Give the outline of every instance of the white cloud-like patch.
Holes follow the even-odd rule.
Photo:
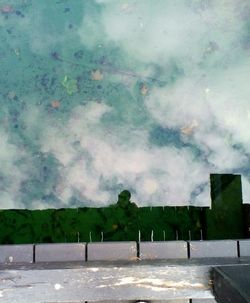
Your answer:
[[[209,174],[206,166],[201,162],[197,161],[189,150],[180,150],[171,146],[162,148],[150,147],[146,138],[135,143],[132,130],[130,138],[131,142],[120,144],[115,132],[104,127],[101,121],[103,116],[112,110],[104,104],[92,103],[86,106],[79,106],[73,111],[68,123],[61,133],[54,128],[51,133],[51,126],[47,126],[42,143],[42,151],[51,152],[63,165],[60,171],[61,177],[56,190],[58,195],[66,206],[75,194],[86,205],[103,205],[104,202],[108,203],[116,201],[120,188],[128,188],[133,193],[133,197],[139,205],[151,204],[156,205],[183,205],[191,203],[191,195],[195,188],[203,184],[209,184]],[[200,201],[197,194],[197,204],[209,205],[209,194],[205,200]],[[73,147],[77,141],[77,148]],[[125,136],[128,130],[124,129]],[[190,177],[191,167],[193,172]],[[144,131],[141,136],[145,135]]]
[[[15,145],[9,142],[9,138],[8,133],[1,129],[0,134],[0,146],[1,144],[0,153],[0,164],[1,168],[0,175],[0,208],[3,209],[18,208],[23,207],[20,197],[21,184],[27,177],[24,170],[21,166],[17,167],[17,162],[22,160],[22,159],[27,156],[26,151],[22,150]]]
[[[245,203],[249,204],[250,190],[250,179],[248,174],[248,176],[244,175],[241,176],[242,187],[242,191],[243,203]]]
[[[116,43],[126,51],[129,55],[145,62],[150,62],[165,63],[172,57],[177,57],[181,59],[188,57],[186,64],[190,66],[199,62],[202,56],[207,55],[217,49],[218,42],[220,51],[216,54],[222,59],[225,54],[235,43],[242,30],[242,24],[239,13],[238,3],[232,2],[226,4],[216,1],[211,1],[210,4],[202,9],[192,1],[187,2],[175,1],[158,1],[154,6],[150,0],[142,1],[114,1],[96,1],[101,7],[101,13],[97,19],[95,14],[92,15],[85,14],[82,25],[79,29],[78,33],[84,45],[93,47],[97,41],[100,42],[102,37],[104,44],[111,41]],[[93,41],[93,37],[99,38]]]
[[[210,109],[210,106],[206,99],[206,95],[204,89],[195,83],[194,79],[190,78],[179,80],[173,87],[155,88],[146,99],[145,103],[148,109],[156,121],[164,127],[175,128],[179,128],[187,126],[195,119],[200,126],[205,119],[207,127],[211,122],[212,124],[213,114]]]

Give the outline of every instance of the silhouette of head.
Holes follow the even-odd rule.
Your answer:
[[[130,203],[131,193],[127,190],[123,190],[118,196],[118,200],[117,204],[121,207],[124,208],[128,206],[131,202]]]

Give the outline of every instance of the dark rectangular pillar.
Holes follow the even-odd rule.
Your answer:
[[[210,174],[211,184],[211,195],[212,205],[211,209],[206,209],[205,222],[206,220],[206,240],[217,239],[237,239],[244,238],[243,217],[242,201],[242,197],[241,176],[232,174]]]

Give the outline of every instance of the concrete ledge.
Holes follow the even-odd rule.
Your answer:
[[[192,303],[216,303],[216,300],[214,299],[192,299]]]
[[[154,242],[140,242],[139,246],[140,252],[140,259],[173,259],[184,258],[188,258],[187,243],[188,242],[182,241],[171,241],[161,242],[156,241]]]
[[[39,244],[35,245],[35,262],[55,262],[76,261],[86,261],[86,244],[84,243],[59,243],[57,244]]]
[[[211,286],[209,283],[211,267],[214,261],[210,264],[204,264],[201,259],[193,261],[186,259],[184,260],[169,260],[168,262],[160,260],[136,262],[125,261],[119,262],[86,262],[76,265],[77,262],[72,262],[72,266],[64,262],[53,263],[49,262],[36,263],[24,265],[0,265],[0,275],[1,279],[0,288],[1,300],[6,303],[21,302],[31,303],[36,302],[52,303],[50,302],[73,302],[78,303],[82,302],[111,301],[132,301],[131,303],[141,299],[147,301],[185,300],[194,297],[202,299],[205,298],[213,298],[211,291]],[[221,262],[225,262],[224,258]]]
[[[239,252],[240,256],[244,257],[245,256],[250,256],[250,240],[248,239],[244,240],[239,240]]]
[[[87,260],[90,261],[104,261],[131,260],[136,260],[137,258],[137,243],[132,241],[130,242],[96,242],[88,243],[87,246],[87,255],[88,253]]]
[[[0,263],[14,263],[18,262],[31,263],[33,262],[33,247],[35,247],[31,244],[22,244],[18,245],[0,245]]]
[[[141,260],[151,260],[184,259],[188,258],[188,242],[184,241],[169,241],[141,242],[138,244],[139,252],[137,252],[137,243],[134,241],[126,242],[104,242],[78,243],[39,244],[34,245],[30,244],[18,245],[0,245],[0,263],[9,263],[16,262],[33,263],[33,257],[35,262],[51,262],[90,261],[102,261],[137,260],[138,253]],[[189,241],[190,258],[199,258],[238,257],[237,240],[211,240],[207,241]],[[241,257],[250,257],[250,240],[239,240],[239,252]]]
[[[112,300],[106,300],[102,301],[97,301],[91,302],[89,301],[84,303],[133,303],[136,301],[129,301],[131,300],[127,301],[123,300],[119,301],[121,300],[117,301],[116,299],[116,301]]]
[[[190,303],[190,300],[188,299],[182,299],[180,300],[153,300],[148,303]]]
[[[121,300],[117,301],[118,300],[114,301],[110,300],[106,301],[95,301],[91,303],[134,303],[138,302],[155,303],[190,303],[190,300],[188,299],[181,300],[183,299],[179,300],[155,300],[145,301],[143,300],[123,301],[124,300],[120,301]],[[208,301],[203,301],[206,303],[211,303]],[[212,301],[210,302],[214,302],[216,301]],[[85,303],[89,303],[91,302],[87,302]]]
[[[117,301],[109,300],[108,301],[106,300],[104,301],[96,301],[90,303],[94,303],[133,303],[136,301],[127,301],[121,300],[122,301],[118,300],[120,301],[115,300]],[[90,302],[86,302],[84,303],[89,303],[91,302],[89,301]]]
[[[237,241],[235,240],[209,240],[207,241],[190,241],[190,258],[202,258],[221,257],[238,257],[237,245]]]

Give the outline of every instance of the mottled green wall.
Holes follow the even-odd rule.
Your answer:
[[[240,176],[228,175],[212,175],[211,177],[213,202],[212,209],[196,207],[146,207],[138,208],[135,203],[130,201],[130,193],[124,190],[120,195],[117,203],[105,208],[90,208],[37,210],[33,211],[25,210],[4,210],[0,211],[0,243],[4,244],[15,243],[48,243],[88,241],[120,241],[130,240],[139,241],[139,231],[141,241],[158,241],[182,239],[184,240],[219,239],[244,238],[241,187]]]

